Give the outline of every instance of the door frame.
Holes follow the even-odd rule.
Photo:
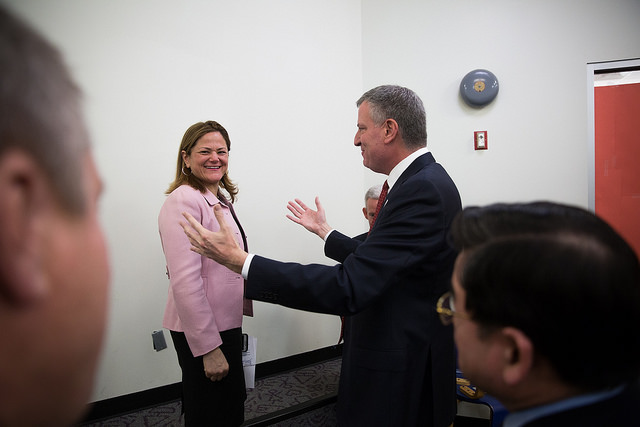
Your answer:
[[[609,73],[617,71],[621,71],[640,70],[640,58],[633,59],[588,63],[587,66],[587,90],[588,124],[588,209],[595,213],[595,107],[594,103],[595,81],[595,74]]]

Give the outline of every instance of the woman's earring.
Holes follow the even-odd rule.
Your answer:
[[[183,165],[181,169],[183,175],[188,176],[189,176],[191,175],[191,171],[188,175],[185,171],[185,169]],[[187,169],[189,169],[188,166]]]

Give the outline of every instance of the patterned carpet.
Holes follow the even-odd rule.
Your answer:
[[[282,427],[295,426],[335,426],[335,397],[337,393],[341,360],[339,358],[256,380],[255,389],[247,391],[248,396],[245,405],[245,426],[278,426]],[[182,426],[180,400],[167,403],[95,422],[79,424],[83,427],[147,427]]]

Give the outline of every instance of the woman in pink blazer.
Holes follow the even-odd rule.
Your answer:
[[[215,230],[220,228],[213,212],[213,205],[222,204],[226,222],[234,230],[239,244],[246,247],[246,239],[231,204],[235,199],[237,188],[227,175],[230,141],[227,131],[216,121],[194,123],[184,134],[178,155],[176,177],[167,191],[168,196],[160,211],[158,222],[161,240],[166,260],[169,280],[169,293],[162,326],[170,330],[182,372],[183,397],[182,402],[186,426],[240,426],[244,420],[244,404],[246,393],[242,363],[243,278],[225,267],[190,250],[190,244],[180,225],[183,212],[189,212],[207,228]]]

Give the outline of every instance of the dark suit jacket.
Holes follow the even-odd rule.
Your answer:
[[[557,427],[576,426],[585,427],[628,426],[640,427],[640,418],[638,415],[638,409],[640,406],[640,384],[636,382],[626,387],[624,391],[612,398],[589,405],[576,408],[540,418],[525,424],[526,427]]]
[[[305,310],[346,316],[345,342],[338,400],[338,422],[344,426],[449,426],[455,416],[455,364],[451,326],[443,327],[435,310],[436,301],[448,288],[456,253],[447,243],[447,234],[452,220],[462,207],[456,185],[429,152],[414,161],[393,186],[371,232],[363,243],[333,231],[325,243],[325,254],[341,263],[334,266],[283,263],[255,256],[250,267],[247,286],[247,297]]]

